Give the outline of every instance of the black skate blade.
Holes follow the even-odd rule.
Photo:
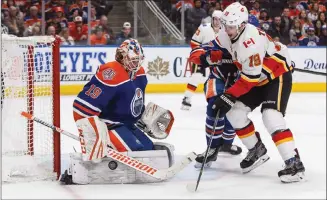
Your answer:
[[[249,172],[258,167],[270,159],[270,157],[266,154],[264,155],[257,160],[253,165],[247,168],[243,168],[242,170],[243,174],[249,173]]]

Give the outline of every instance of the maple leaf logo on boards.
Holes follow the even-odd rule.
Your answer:
[[[150,62],[148,62],[148,69],[147,74],[154,76],[159,80],[159,77],[165,76],[170,73],[169,70],[169,63],[168,61],[164,61],[163,63],[163,59],[158,56],[157,57],[154,61]]]

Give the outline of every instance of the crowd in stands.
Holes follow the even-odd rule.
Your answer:
[[[45,2],[44,9],[45,7],[45,35],[51,35],[60,37],[63,45],[86,44],[88,39],[88,2],[81,0],[7,0],[3,0],[1,4],[1,19],[2,30],[6,30],[7,33],[21,37],[26,36],[35,36],[42,35],[42,24],[41,20],[42,14],[42,2]],[[120,34],[115,35],[108,24],[108,14],[113,8],[112,2],[104,0],[91,0],[91,10],[90,14],[91,18],[91,27],[90,44],[93,45],[119,44],[123,40],[130,37],[131,25],[128,21],[124,23]]]
[[[88,2],[83,0],[1,0],[1,19],[2,30],[7,30],[8,33],[18,36],[35,36],[42,35],[41,11],[42,6],[42,2],[45,2],[45,25],[44,29],[46,35],[52,35],[60,37],[63,45],[86,44],[89,39],[91,45],[119,44],[124,40],[131,37],[131,22],[126,22],[122,24],[122,29],[120,33],[114,34],[112,29],[108,24],[108,15],[113,8],[113,1],[105,0],[92,0],[90,13],[91,19],[91,35],[88,34]],[[327,23],[326,14],[327,0],[238,0],[248,8],[249,13],[257,17],[260,23],[260,28],[264,30],[275,40],[290,46],[327,46]],[[204,19],[211,15],[214,10],[223,10],[230,4],[236,1],[236,0],[184,0],[184,9],[183,9],[181,0],[156,0],[160,5],[163,12],[175,23],[177,27],[181,28],[181,21],[182,11],[185,15],[185,32],[186,42],[189,43],[193,34]]]
[[[237,0],[241,3],[248,8],[249,13],[257,17],[260,22],[260,28],[266,31],[274,40],[279,41],[289,46],[327,46],[327,26],[326,13],[327,1],[325,0]],[[236,1],[236,0],[184,0],[185,28],[186,42],[189,42],[192,36],[204,18],[211,15],[214,10],[223,10],[230,4]],[[182,2],[177,0],[170,0],[169,3],[162,4],[162,9],[171,20],[180,28],[181,22]]]

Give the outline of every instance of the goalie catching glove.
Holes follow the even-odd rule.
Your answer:
[[[141,117],[135,125],[141,130],[148,134],[151,137],[155,139],[165,139],[169,134],[172,126],[174,122],[174,117],[171,111],[165,109],[151,102],[149,102],[146,107]]]

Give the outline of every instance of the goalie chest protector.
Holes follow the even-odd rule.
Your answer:
[[[74,117],[75,121],[81,118],[96,115],[101,119],[108,124],[113,124],[122,123],[126,125],[132,125],[140,118],[144,108],[144,97],[147,80],[143,67],[141,67],[135,75],[133,79],[131,79],[129,74],[120,63],[114,61],[102,65],[98,68],[97,72],[78,95],[74,102]]]

